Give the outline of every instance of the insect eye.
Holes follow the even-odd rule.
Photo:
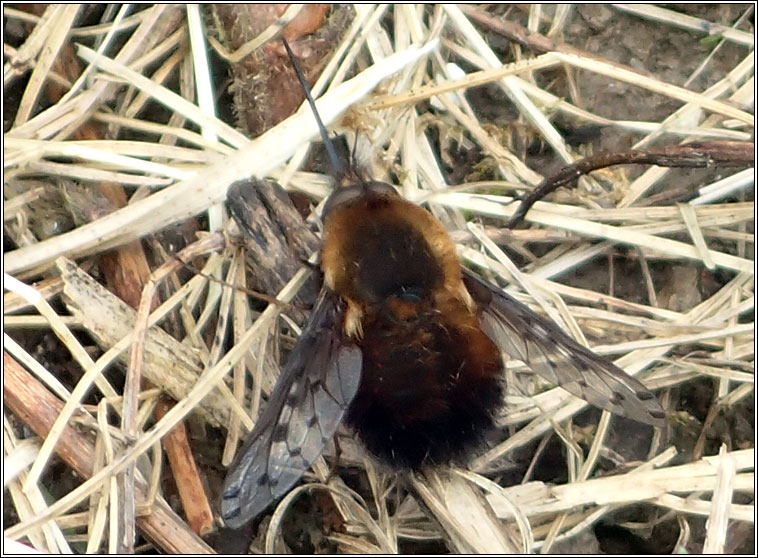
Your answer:
[[[398,195],[396,189],[392,186],[386,183],[375,181],[339,188],[334,191],[327,200],[324,206],[323,215],[323,219],[326,220],[331,212],[337,207],[349,204],[361,197],[368,194],[380,197],[385,197],[390,196],[395,197]]]
[[[363,184],[362,187],[374,194],[385,196],[398,196],[397,191],[394,186],[383,182],[373,181],[368,183]]]
[[[326,201],[323,211],[323,219],[325,220],[334,209],[334,208],[345,204],[357,198],[361,192],[360,186],[354,186],[351,186],[335,189]]]

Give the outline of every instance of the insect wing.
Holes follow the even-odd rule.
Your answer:
[[[481,310],[480,323],[486,334],[511,358],[521,360],[535,372],[595,406],[644,423],[660,427],[664,424],[665,413],[653,393],[610,361],[599,356],[581,345],[548,320],[537,315],[527,307],[467,269],[463,269],[463,281]]]
[[[264,411],[248,439],[240,450],[226,477],[222,497],[222,516],[229,527],[238,528],[262,512],[270,503],[286,494],[311,466],[335,432],[360,383],[362,356],[360,349],[342,334],[342,318],[345,305],[336,294],[324,290],[318,300],[307,325],[292,352]]]

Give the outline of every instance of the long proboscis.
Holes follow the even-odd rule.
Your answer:
[[[286,39],[282,37],[282,41],[286,50],[310,107],[315,117],[320,134],[325,145],[332,169],[335,177],[342,176],[345,172],[344,164],[340,160],[337,155],[334,146],[320,117],[314,100],[311,93],[310,88],[306,81],[303,73]]]

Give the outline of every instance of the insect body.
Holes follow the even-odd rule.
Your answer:
[[[240,527],[293,487],[319,455],[344,418],[371,452],[395,466],[415,468],[464,458],[492,425],[502,397],[503,353],[530,366],[536,372],[596,406],[653,425],[663,425],[664,411],[650,391],[610,362],[584,348],[558,328],[500,290],[459,265],[455,246],[441,224],[422,208],[401,198],[390,184],[358,179],[358,184],[336,189],[325,204],[321,262],[325,283],[305,329],[294,348],[262,414],[227,474],[222,495],[222,516],[229,527]],[[310,104],[338,176],[342,172],[294,55],[283,40]]]
[[[227,526],[240,527],[289,490],[317,458],[344,418],[371,452],[393,465],[415,468],[465,457],[492,425],[492,418],[502,399],[503,353],[528,365],[538,373],[594,405],[652,425],[662,425],[665,414],[653,394],[619,368],[575,342],[559,328],[460,265],[452,241],[438,221],[424,209],[401,198],[389,184],[370,181],[336,190],[325,205],[324,236],[321,262],[325,283],[310,319],[288,361],[263,413],[226,477],[221,511]]]
[[[490,425],[501,398],[502,357],[499,348],[480,328],[476,305],[464,285],[455,248],[441,224],[427,211],[400,198],[387,184],[373,183],[349,187],[339,193],[326,217],[322,261],[326,286],[347,302],[342,328],[362,352],[362,380],[347,414],[347,423],[354,428],[369,451],[396,464],[411,467],[458,458]]]

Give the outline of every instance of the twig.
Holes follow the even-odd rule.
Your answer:
[[[249,177],[252,171],[263,177],[294,153],[298,145],[315,137],[318,131],[310,113],[299,112],[222,161],[183,181],[117,211],[105,218],[29,247],[6,253],[4,261],[7,272],[16,272],[50,262],[60,255],[75,253],[79,255],[114,247],[136,239],[203,211],[211,205],[224,199],[228,185],[239,179]],[[321,97],[317,102],[322,117],[327,124],[335,120],[350,105],[369,93],[381,80],[422,57],[436,46],[435,42],[418,47],[414,47],[385,59]]]
[[[117,357],[127,361],[123,351],[130,345],[135,319],[134,311],[70,262],[60,261],[59,265],[66,284],[64,288],[65,300],[73,314],[83,321],[87,329],[103,348],[109,348],[98,360],[98,365],[104,367],[109,360]],[[199,360],[192,351],[158,328],[151,328],[147,335],[146,352],[149,358],[143,370],[146,378],[177,400],[184,398],[197,380],[201,367]],[[206,397],[196,411],[214,426],[223,426],[229,420],[229,406],[234,403],[216,392]],[[191,281],[153,313],[151,324],[160,319],[195,285]]]
[[[4,356],[4,400],[8,407],[26,423],[36,433],[41,437],[46,437],[64,405],[31,376],[7,353]],[[136,518],[138,525],[144,533],[167,553],[190,554],[210,554],[214,551],[191,531],[178,515],[174,513],[162,499],[157,499],[154,505],[152,514]],[[80,475],[86,479],[92,476],[95,450],[92,438],[67,425],[61,434],[55,452]],[[146,494],[145,487],[141,482],[137,482],[135,488],[138,500],[144,500]]]
[[[532,31],[510,20],[493,17],[480,7],[473,5],[464,4],[460,5],[461,11],[477,23],[518,43],[539,52],[551,52],[555,51],[573,54],[587,58],[593,58],[608,64],[607,60],[583,50],[552,39],[540,33]],[[629,71],[643,73],[649,77],[649,73],[639,71],[622,64],[614,63],[614,65]]]
[[[184,423],[180,423],[163,438],[163,442],[187,519],[194,532],[201,536],[209,534],[213,528],[213,517],[208,499],[199,476],[196,464],[190,449],[187,433]],[[160,420],[175,403],[162,398],[155,410],[156,419]]]
[[[615,165],[624,164],[646,164],[665,167],[702,168],[716,165],[725,166],[742,166],[754,164],[754,143],[718,141],[707,141],[642,150],[632,150],[620,152],[602,153],[585,158],[563,168],[557,173],[545,180],[521,200],[520,204],[508,223],[508,228],[513,228],[521,222],[529,210],[535,203],[560,187],[573,185],[579,177],[593,171]]]

